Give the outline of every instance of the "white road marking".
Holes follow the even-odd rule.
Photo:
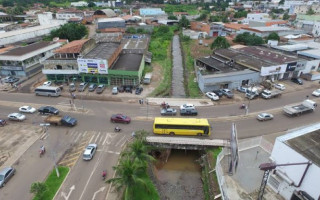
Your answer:
[[[100,144],[101,144],[103,139],[103,134],[100,138],[99,143]]]
[[[122,148],[125,144],[126,144],[128,140],[126,138],[126,141],[125,139],[121,145]],[[130,139],[129,137],[128,139]]]
[[[75,188],[75,185],[72,185],[70,188],[68,195],[65,194],[67,193],[61,192],[61,196],[64,197],[65,200],[68,200],[72,192]]]
[[[78,131],[72,131],[70,135],[72,136]]]
[[[95,143],[97,143],[97,141],[100,135],[100,132],[99,132],[95,140]]]
[[[109,151],[104,151],[106,153],[116,154],[119,155],[120,153],[121,152]],[[97,152],[101,152],[104,150],[97,150]]]
[[[74,141],[76,143],[79,139],[81,136],[81,134],[78,134],[78,135]]]
[[[83,135],[83,137],[85,137],[87,133],[87,131],[85,131]]]
[[[105,188],[106,187],[101,187],[99,190],[94,193],[92,200],[95,200],[95,196],[100,192],[103,192]]]
[[[103,146],[105,144],[109,145],[111,142],[111,140],[113,136],[109,133],[108,133],[104,141]]]
[[[90,138],[89,145],[91,143],[94,137],[94,135],[92,135],[91,140]]]
[[[121,145],[122,140],[126,138],[125,137],[124,135],[115,145],[115,146],[119,146],[120,143]]]

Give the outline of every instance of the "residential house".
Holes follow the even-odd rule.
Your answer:
[[[56,19],[61,20],[67,20],[67,21],[71,19],[76,19],[74,18],[81,20],[82,20],[84,16],[84,12],[80,10],[70,9],[61,9],[63,10],[59,10],[56,14]]]
[[[88,3],[84,1],[81,1],[77,2],[71,2],[71,6],[76,7],[87,7],[88,5]]]

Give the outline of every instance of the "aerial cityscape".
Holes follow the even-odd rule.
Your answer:
[[[0,0],[0,200],[274,200],[320,200],[320,112],[317,106],[320,102],[320,0],[239,0],[144,0],[140,1],[50,0]]]

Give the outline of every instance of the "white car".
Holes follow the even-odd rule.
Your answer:
[[[261,121],[272,120],[273,119],[273,115],[269,113],[261,113],[257,116],[257,120]]]
[[[97,149],[97,144],[89,144],[86,148],[83,154],[83,160],[91,160],[93,157]]]
[[[21,112],[28,113],[32,113],[36,112],[36,109],[30,106],[23,106],[19,108],[20,113]]]
[[[273,86],[277,89],[282,90],[282,91],[286,89],[286,87],[282,84],[276,84]]]
[[[180,106],[181,111],[183,109],[195,109],[195,106],[192,104],[184,104]]]
[[[26,119],[26,116],[20,113],[12,113],[8,115],[9,120],[20,121],[22,121]]]
[[[206,95],[207,97],[214,101],[215,101],[219,100],[219,96],[217,95],[213,92],[207,92]]]
[[[51,86],[52,82],[51,81],[47,81],[43,83],[43,86]]]
[[[314,96],[319,97],[320,95],[320,89],[318,89],[312,92],[313,97]]]

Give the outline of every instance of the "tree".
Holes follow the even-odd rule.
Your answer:
[[[203,21],[207,19],[207,14],[206,13],[202,13],[197,19],[196,17],[196,21]]]
[[[230,45],[228,41],[227,41],[225,37],[219,36],[213,41],[213,43],[211,45],[211,49],[219,49],[224,48],[222,49],[229,48],[230,46]]]
[[[285,1],[286,0],[279,0],[281,1],[277,4],[282,5],[283,5]]]
[[[246,32],[242,34],[238,34],[234,40],[234,42],[242,43],[246,45],[257,45],[264,44],[264,42],[262,38],[258,36],[254,35],[256,34],[251,34],[248,32]]]
[[[311,7],[310,7],[306,14],[308,15],[312,15],[315,14],[315,13]]]
[[[68,39],[70,42],[74,40],[78,40],[83,38],[84,36],[88,34],[88,30],[87,29],[84,25],[80,24],[69,23],[65,24],[58,29],[51,31],[50,36],[51,39],[55,37],[58,37],[62,39]]]
[[[188,28],[188,27],[190,24],[189,20],[185,17],[187,16],[182,16],[180,20],[179,21],[179,26],[181,27]]]
[[[136,185],[139,185],[146,189],[148,189],[148,188],[147,184],[143,178],[140,178],[146,173],[145,171],[145,167],[134,161],[128,157],[124,157],[126,158],[120,160],[118,166],[113,167],[117,172],[117,177],[107,180],[107,183],[113,183],[115,186],[117,190],[124,189],[124,200],[127,200],[132,199],[133,193],[134,192],[132,188]]]
[[[273,33],[269,34],[266,40],[268,41],[269,40],[275,40],[279,41],[280,39],[279,35],[275,32],[271,32]]]
[[[287,11],[285,14],[284,12],[283,19],[284,20],[288,20],[290,17]]]
[[[234,18],[238,18],[247,17],[248,12],[244,10],[240,11],[239,11],[234,14]]]
[[[14,5],[13,1],[8,0],[4,0],[3,2],[2,0],[2,6],[5,7],[13,7]]]
[[[30,192],[34,194],[36,198],[38,198],[40,200],[44,199],[44,194],[47,190],[47,185],[44,183],[38,182],[34,182],[36,183],[32,183],[31,187]]]
[[[133,27],[128,27],[126,30],[127,33],[134,34],[137,32],[135,28]]]
[[[168,16],[168,19],[171,20],[178,20],[178,18],[176,16],[172,15]]]
[[[91,8],[96,6],[97,5],[93,2],[91,0],[88,4],[88,8],[89,6]]]

